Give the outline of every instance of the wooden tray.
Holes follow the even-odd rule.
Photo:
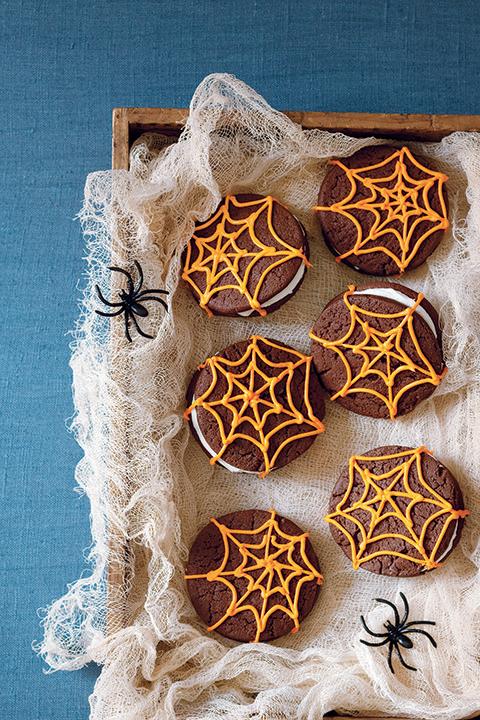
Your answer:
[[[377,136],[402,140],[438,141],[454,131],[480,132],[480,115],[383,114],[285,111],[286,115],[305,129],[318,129],[344,133],[355,136]],[[129,169],[129,152],[134,141],[144,132],[156,132],[178,139],[189,113],[187,109],[171,108],[114,108],[113,113],[112,156],[112,169]],[[124,581],[124,569],[118,562],[109,566],[108,584],[111,599],[117,597]],[[115,618],[107,617],[107,632],[117,629],[122,625],[117,612]],[[119,548],[118,537],[111,536],[111,546],[118,558]],[[382,716],[382,720],[409,720],[400,716],[390,717]],[[374,718],[355,716],[357,720],[374,720]],[[337,715],[335,720],[349,720],[349,718]],[[124,548],[126,554],[129,548]]]

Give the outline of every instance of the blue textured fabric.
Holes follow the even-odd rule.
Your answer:
[[[110,166],[110,116],[112,106],[185,106],[198,82],[211,71],[230,71],[250,83],[278,108],[298,109],[454,113],[479,113],[480,56],[478,49],[480,6],[477,0],[344,1],[230,1],[78,0],[3,0],[0,4],[0,86],[2,153],[0,176],[0,220],[2,237],[0,418],[1,558],[0,570],[2,677],[0,693],[0,717],[10,720],[68,720],[88,717],[88,699],[97,669],[45,676],[29,644],[40,635],[36,610],[58,596],[82,570],[82,549],[89,545],[89,511],[86,500],[74,495],[73,471],[81,453],[65,429],[65,419],[72,413],[68,333],[75,321],[79,296],[77,283],[82,271],[82,237],[73,217],[80,207],[85,176],[89,172]]]

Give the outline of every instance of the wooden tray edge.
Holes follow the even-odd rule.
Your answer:
[[[459,115],[362,113],[348,112],[284,111],[286,115],[306,129],[319,129],[356,135],[375,135],[432,141],[436,141],[455,131],[480,132],[480,115]],[[188,108],[127,108],[113,108],[112,161],[112,169],[128,169],[129,150],[131,143],[141,132],[162,130],[172,134],[179,135],[188,115]]]

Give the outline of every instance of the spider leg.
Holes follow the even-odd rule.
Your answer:
[[[137,294],[140,290],[143,284],[144,277],[143,275],[143,271],[140,265],[137,260],[134,260],[135,267],[136,267],[139,279],[138,282],[138,286],[135,291],[134,289],[134,294]]]
[[[376,601],[381,603],[386,604],[392,608],[394,612],[395,618],[395,623],[397,626],[401,623],[400,622],[398,611],[395,605],[391,602],[385,599],[379,598],[375,598]]]
[[[145,338],[152,339],[153,339],[153,336],[144,332],[140,327],[136,318],[134,314],[135,313],[131,313],[131,317],[138,333]]]
[[[408,628],[414,625],[422,624],[423,625],[436,625],[436,621],[431,621],[421,620],[419,621],[412,621],[403,625],[403,628]]]
[[[124,312],[124,308],[123,307],[118,310],[114,312],[103,312],[99,310],[95,309],[95,311],[98,315],[106,317],[112,317],[117,316],[123,312]]]
[[[127,278],[129,293],[132,294],[134,290],[134,285],[133,280],[130,273],[123,269],[116,266],[110,266],[107,268],[111,271],[114,271],[119,272],[125,276]]]
[[[363,615],[360,616],[361,622],[362,624],[367,633],[368,633],[373,636],[378,637],[384,637],[386,633],[376,633],[371,630],[366,623],[366,622]]]
[[[392,656],[393,644],[394,643],[390,642],[388,653],[388,664],[389,668],[393,675],[395,673],[392,662]]]
[[[400,624],[403,626],[406,621],[407,621],[409,613],[409,605],[407,600],[406,597],[403,592],[399,592],[400,596],[403,602],[405,610],[404,615],[402,619]]]
[[[423,630],[419,629],[408,629],[410,630],[406,630],[402,631],[402,634],[418,633],[423,635],[427,637],[435,648],[437,647],[437,644],[433,637],[427,632]]]
[[[132,340],[129,330],[129,312],[127,311],[126,310],[124,319],[125,323],[125,334],[127,339],[131,344]]]
[[[147,289],[149,290],[144,290],[135,294],[135,299],[137,299],[141,298],[146,295],[153,293],[158,293],[168,295],[169,293],[170,292],[163,289]]]
[[[102,302],[106,305],[111,307],[115,307],[123,305],[123,303],[121,302],[114,303],[107,300],[103,295],[98,285],[95,285],[95,287],[97,294]]]
[[[162,304],[166,311],[168,311],[168,307],[166,303],[163,299],[154,297],[149,297],[145,296],[141,298],[142,302],[151,300],[156,301]],[[135,299],[138,300],[138,298]]]
[[[394,644],[394,647],[402,665],[407,669],[414,671],[418,670],[412,666],[408,665],[404,660],[402,656],[399,648],[398,645]]]
[[[387,638],[377,643],[375,642],[371,642],[361,639],[360,640],[361,643],[365,645],[374,647],[386,645],[385,644],[390,641],[388,637],[385,637]]]

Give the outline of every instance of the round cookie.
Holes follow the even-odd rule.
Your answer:
[[[283,466],[295,459],[308,449],[317,435],[323,431],[324,402],[319,381],[312,363],[312,358],[281,343],[258,336],[253,336],[247,340],[236,342],[217,355],[209,358],[199,368],[193,377],[187,393],[188,408],[185,413],[195,437],[209,456],[212,464],[217,463],[233,472],[257,473],[262,477],[272,470]]]
[[[411,448],[399,446],[386,446],[372,450],[364,455],[351,457],[348,466],[343,470],[331,496],[328,514],[325,519],[329,523],[333,538],[351,560],[354,569],[362,568],[380,574],[401,577],[414,576],[433,569],[444,562],[459,541],[466,515],[461,489],[451,472],[424,448]]]
[[[437,312],[422,294],[396,283],[377,283],[357,288],[352,284],[345,292],[332,299],[323,310],[310,333],[313,359],[322,384],[332,399],[355,413],[377,418],[393,418],[409,413],[423,400],[432,394],[446,372],[442,350],[442,341]]]
[[[223,636],[241,642],[269,641],[297,631],[301,623],[314,606],[322,580],[316,555],[306,533],[290,520],[270,511],[253,509],[231,513],[210,522],[199,534],[191,547],[185,576],[190,597],[196,612],[207,625],[209,631],[215,630]]]
[[[414,156],[406,146],[401,148],[385,145],[376,145],[363,148],[347,158],[332,160],[320,190],[316,209],[325,242],[338,261],[342,261],[362,273],[381,276],[397,275],[421,265],[437,247],[449,225],[446,185],[447,176],[428,167],[423,159]]]
[[[227,195],[207,222],[196,224],[194,235],[189,242],[185,253],[182,277],[189,285],[190,289],[202,308],[210,315],[239,316],[259,315],[264,316],[283,305],[299,288],[309,265],[309,245],[304,228],[294,215],[273,197],[254,194]]]

